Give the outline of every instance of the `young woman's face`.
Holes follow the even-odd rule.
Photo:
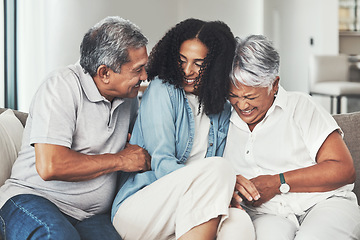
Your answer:
[[[207,57],[208,50],[206,46],[198,39],[191,39],[183,42],[180,47],[180,65],[184,76],[182,85],[186,93],[194,93],[195,89],[194,87],[195,83],[198,77],[200,81],[201,76],[199,76],[200,69],[205,60],[206,55]]]

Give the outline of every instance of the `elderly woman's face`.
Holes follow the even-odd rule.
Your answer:
[[[229,100],[232,105],[240,118],[246,123],[248,124],[250,130],[252,131],[257,124],[265,117],[266,113],[273,103],[274,99],[274,96],[278,89],[278,80],[276,80],[273,85],[270,94],[267,87],[251,87],[238,83],[237,87],[231,84],[230,89]]]
[[[195,90],[194,87],[196,81],[199,77],[201,67],[204,62],[208,52],[207,48],[202,42],[197,39],[191,39],[183,42],[180,47],[180,65],[184,75],[183,81],[182,85],[186,93],[194,93]]]

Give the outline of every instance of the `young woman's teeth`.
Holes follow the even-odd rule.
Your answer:
[[[186,82],[188,83],[192,83],[196,80],[185,79]]]

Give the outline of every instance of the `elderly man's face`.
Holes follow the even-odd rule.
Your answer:
[[[122,65],[121,68],[120,73],[116,73],[109,69],[109,73],[110,75],[109,80],[109,85],[106,91],[107,99],[111,100],[115,97],[124,98],[133,98],[137,96],[140,86],[141,82],[147,79],[147,74],[145,70],[145,66],[148,60],[148,57],[146,47],[142,47],[138,49],[132,48],[128,50],[129,56],[130,61]]]

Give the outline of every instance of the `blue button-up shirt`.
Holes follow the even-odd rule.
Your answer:
[[[192,148],[195,133],[194,118],[191,108],[186,97],[185,91],[181,88],[175,88],[172,84],[164,83],[159,79],[154,79],[149,85],[142,98],[138,116],[132,134],[130,144],[136,144],[146,149],[152,157],[151,162],[151,170],[143,173],[121,173],[120,178],[120,189],[114,201],[112,209],[112,219],[117,211],[118,207],[126,198],[165,175],[170,173],[184,166],[188,158]],[[221,113],[209,115],[210,121],[210,125],[206,157],[217,156],[222,156],[224,150],[229,123],[231,107],[227,101]]]

